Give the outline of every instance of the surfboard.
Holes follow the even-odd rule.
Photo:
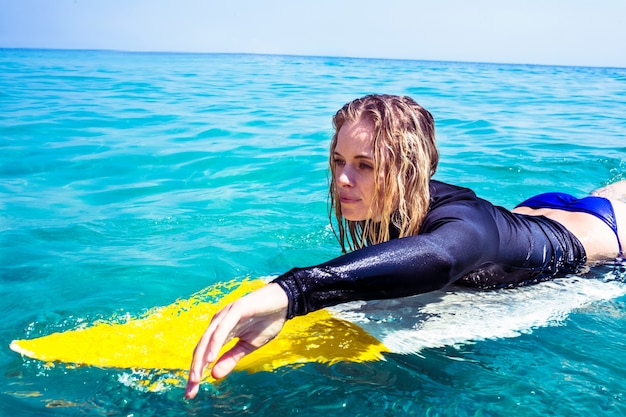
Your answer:
[[[266,345],[242,359],[235,370],[251,372],[270,371],[286,366],[298,366],[312,362],[332,364],[338,362],[363,362],[383,360],[388,353],[417,354],[426,349],[460,345],[488,339],[515,337],[539,327],[561,324],[572,311],[594,301],[610,299],[626,294],[626,285],[617,281],[573,277],[546,282],[532,286],[506,290],[482,291],[458,287],[407,298],[342,304],[287,321],[281,334]],[[52,366],[57,363],[132,370],[133,384],[152,390],[162,389],[164,385],[181,385],[184,381],[193,350],[213,314],[226,304],[265,284],[267,279],[248,279],[213,285],[185,299],[178,300],[167,306],[154,308],[139,317],[116,317],[77,328],[32,339],[14,340],[9,346],[14,351]],[[152,380],[145,375],[150,370],[165,376]]]
[[[264,285],[266,280],[258,279],[215,284],[195,294],[188,299],[178,300],[168,306],[155,308],[140,317],[133,318],[115,317],[89,325],[32,339],[14,340],[10,345],[10,349],[27,357],[43,361],[51,366],[56,363],[107,368],[125,368],[139,370],[160,370],[169,371],[166,383],[179,384],[190,364],[193,350],[213,315],[222,307],[247,293]],[[265,346],[242,359],[236,369],[250,372],[267,371],[288,365],[295,366],[309,362],[334,363],[340,361],[362,362],[383,359],[382,353],[389,351],[382,343],[353,323],[334,317],[325,309],[287,321],[280,335]],[[228,350],[235,341],[224,347]]]

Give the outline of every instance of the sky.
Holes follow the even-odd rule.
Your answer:
[[[265,0],[0,0],[0,48],[83,49],[220,53],[249,53],[480,62],[611,67],[626,68],[626,0]]]

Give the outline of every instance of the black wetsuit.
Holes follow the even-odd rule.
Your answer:
[[[395,239],[352,252],[317,266],[306,268],[295,268],[273,280],[285,290],[289,299],[288,318],[304,314],[318,309],[348,301],[403,297],[440,289],[454,282],[482,288],[496,288],[529,284],[576,272],[586,263],[585,251],[578,239],[560,224],[544,217],[519,215],[480,199],[470,190],[432,180],[430,185],[431,199],[429,209],[418,235]]]

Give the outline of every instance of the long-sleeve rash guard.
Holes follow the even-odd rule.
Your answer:
[[[417,235],[392,240],[360,249],[313,267],[292,269],[274,280],[286,293],[289,299],[288,318],[340,303],[358,300],[384,299],[408,296],[440,289],[455,282],[482,288],[506,287],[533,283],[576,272],[586,261],[585,251],[579,240],[560,224],[544,217],[528,216],[513,213],[477,197],[471,190],[432,180],[430,184],[431,198],[428,212]]]

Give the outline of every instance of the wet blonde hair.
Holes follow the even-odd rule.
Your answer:
[[[407,96],[378,95],[368,95],[347,103],[332,117],[335,130],[330,147],[330,167],[331,173],[329,195],[329,215],[336,235],[344,252],[391,240],[391,227],[397,229],[398,237],[417,235],[428,209],[430,199],[429,182],[437,167],[439,156],[435,141],[434,119],[428,111]],[[377,212],[376,220],[350,221],[343,217],[335,177],[334,153],[337,143],[338,134],[344,123],[354,123],[364,120],[373,123],[373,150],[375,189],[369,213]],[[336,224],[331,220],[334,214]]]

